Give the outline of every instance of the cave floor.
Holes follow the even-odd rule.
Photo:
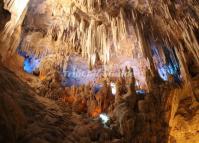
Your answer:
[[[85,114],[78,115],[73,112],[70,107],[58,102],[37,95],[31,87],[22,81],[13,73],[4,67],[0,67],[0,90],[1,94],[0,99],[1,102],[0,107],[1,114],[0,115],[1,120],[0,121],[0,136],[4,143],[8,142],[29,143],[49,143],[47,142],[56,143],[74,143],[81,142],[85,143],[94,142],[100,139],[103,135],[108,133],[107,129],[105,129],[99,120],[95,120],[89,119]]]
[[[40,86],[40,80],[36,77],[32,75],[24,73],[20,71],[15,74],[15,73],[0,65],[0,112],[0,139],[5,143],[15,143],[13,142],[22,143],[103,143],[107,142],[114,143],[122,143],[121,137],[120,137],[107,127],[106,129],[99,119],[95,119],[88,117],[88,115],[84,113],[78,114],[73,111],[71,106],[67,104],[60,101],[56,101],[49,99],[45,97],[39,96],[35,88]],[[186,143],[186,141],[196,143],[198,143],[199,136],[197,135],[198,131],[197,127],[199,122],[198,118],[199,114],[199,103],[195,101],[192,101],[192,97],[188,97],[183,99],[180,103],[173,121],[174,123],[173,127],[170,134],[176,138],[178,142],[182,142]],[[199,78],[195,77],[192,82],[193,88],[196,93],[198,93],[198,85]],[[172,138],[170,142],[172,143]]]

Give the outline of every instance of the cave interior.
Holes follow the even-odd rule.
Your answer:
[[[199,143],[199,0],[193,0],[22,0],[0,0],[0,121],[0,143]]]

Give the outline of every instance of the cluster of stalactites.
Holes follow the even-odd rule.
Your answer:
[[[170,20],[169,24],[168,29],[166,32],[167,38],[163,39],[164,44],[169,48],[173,47],[181,66],[181,71],[184,78],[186,81],[189,77],[188,78],[189,73],[187,67],[190,60],[188,57],[190,56],[188,55],[192,55],[193,59],[190,59],[194,61],[195,61],[196,66],[199,67],[199,44],[197,40],[196,34],[197,34],[195,30],[199,28],[198,18],[199,14],[196,10],[193,10],[198,7],[194,4],[194,1],[191,1],[187,2],[183,1],[184,3],[188,3],[189,7],[180,14],[183,14],[183,17],[179,18],[178,16],[174,16],[174,14],[170,9],[168,4],[164,3],[163,2],[163,7],[165,15],[165,20],[166,18]],[[174,9],[179,11],[176,7]],[[177,5],[177,6],[181,7],[178,5]]]
[[[165,15],[166,18],[170,19],[173,23],[170,23],[174,26],[172,28],[170,25],[168,32],[167,31],[168,38],[170,41],[168,42],[173,42],[171,38],[169,37],[178,37],[177,33],[176,35],[176,29],[174,28],[178,28],[179,29],[177,30],[182,32],[182,36],[181,38],[185,44],[184,47],[186,47],[187,50],[192,53],[194,57],[198,64],[199,64],[199,46],[194,30],[199,28],[198,18],[199,14],[197,11],[194,11],[194,5],[194,1],[189,1],[189,6],[187,10],[187,13],[184,12],[183,14],[185,15],[184,18],[180,19],[176,18],[177,17],[172,16],[172,12],[169,9],[169,5],[165,3],[164,2],[162,7],[163,7]],[[180,46],[182,43],[179,42]],[[183,49],[179,49],[182,50],[183,52]],[[192,7],[191,4],[192,4],[193,4]],[[167,43],[166,41],[165,43]]]
[[[102,9],[102,0],[74,0],[74,3],[85,12],[94,12],[98,10],[98,11]],[[107,3],[107,0],[104,1]]]
[[[95,64],[97,56],[98,55],[100,59],[103,63],[108,63],[109,60],[111,55],[110,52],[111,47],[115,47],[114,48],[117,54],[117,52],[120,48],[120,40],[124,39],[127,34],[127,27],[126,23],[125,14],[122,8],[120,9],[120,13],[117,17],[112,17],[106,13],[107,21],[109,22],[100,22],[93,19],[92,18],[88,20],[82,17],[80,21],[75,15],[76,13],[75,8],[73,7],[70,14],[65,22],[61,24],[57,23],[51,26],[51,27],[48,31],[47,36],[51,37],[54,41],[69,43],[73,48],[71,48],[71,52],[74,52],[74,49],[76,49],[76,52],[80,52],[82,56],[87,58],[91,66]]]
[[[199,68],[199,45],[197,39],[197,30],[199,27],[198,18],[199,14],[196,10],[198,6],[194,5],[198,2],[191,1],[187,2],[188,1],[174,2],[168,1],[162,2],[164,1],[158,1],[154,3],[153,1],[147,1],[148,3],[145,8],[138,7],[135,11],[132,11],[132,13],[136,35],[138,38],[138,42],[140,43],[144,53],[147,57],[154,56],[151,54],[147,54],[155,47],[159,47],[163,49],[165,47],[174,52],[178,60],[184,77],[189,74],[187,70],[187,64],[189,60],[186,56],[190,53],[193,57],[193,59]],[[165,55],[161,55],[161,57],[155,57],[160,59],[162,61],[164,61]],[[184,7],[184,4],[189,5],[188,7]],[[151,58],[150,63],[154,62]],[[157,63],[160,64],[162,63]]]
[[[132,35],[136,35],[134,40],[138,41],[139,47],[151,64],[153,64],[152,54],[150,55],[152,48],[150,41],[154,39],[154,43],[157,47],[159,40],[168,48],[173,47],[181,66],[183,64],[182,59],[184,58],[185,50],[184,52],[185,46],[193,55],[195,60],[199,63],[199,46],[194,32],[199,26],[193,16],[186,15],[181,20],[173,16],[178,12],[174,13],[170,10],[170,4],[167,2],[157,1],[157,4],[148,0],[146,5],[145,3],[145,11],[140,7],[129,7],[128,10],[122,6],[117,9],[121,11],[114,16],[106,10],[102,10],[102,6],[104,2],[108,4],[112,2],[99,0],[98,1],[90,0],[73,0],[74,4],[70,6],[69,15],[63,15],[64,12],[60,5],[54,7],[55,11],[53,15],[59,17],[62,15],[60,20],[59,18],[50,24],[52,25],[48,29],[46,39],[48,38],[56,43],[61,43],[56,48],[62,51],[68,51],[63,53],[72,53],[77,52],[88,59],[90,66],[94,65],[98,57],[104,63],[108,63],[113,53],[117,55],[122,48],[121,41]],[[33,54],[39,55],[41,54],[45,55],[49,54],[41,48],[33,49],[30,45],[29,50],[27,49],[24,51],[33,51]],[[185,45],[182,45],[181,41],[184,41]],[[136,34],[132,33],[133,30]],[[180,30],[176,30],[177,27]]]

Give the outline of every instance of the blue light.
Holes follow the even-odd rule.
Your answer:
[[[167,69],[163,67],[159,67],[161,68],[158,68],[158,72],[161,78],[165,81],[169,80],[168,79],[168,76]]]
[[[142,95],[146,94],[145,90],[136,90],[137,95],[138,94],[142,94]]]
[[[19,49],[17,49],[18,54],[23,57],[24,57],[24,61],[23,66],[24,71],[28,73],[33,73],[33,71],[35,71],[38,67],[39,69],[40,59],[37,58],[33,55],[26,54],[28,53]]]
[[[94,86],[93,90],[95,94],[100,91],[100,89],[104,86],[100,84],[98,84]]]
[[[39,67],[40,61],[40,60],[33,57],[25,57],[24,64],[24,71],[28,73],[33,73],[33,71],[37,69]]]
[[[173,75],[175,78],[175,80],[179,81],[179,75],[180,75],[179,71],[179,67],[176,63],[175,65],[170,63],[168,64],[166,64],[158,68],[158,72],[161,78],[165,81],[169,80],[168,79],[168,75]]]

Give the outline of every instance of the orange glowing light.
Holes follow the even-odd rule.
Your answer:
[[[90,115],[95,118],[96,117],[98,117],[101,112],[101,108],[100,107],[96,107],[93,111],[91,111]]]
[[[40,75],[39,78],[41,80],[45,80],[46,76],[42,75]]]

